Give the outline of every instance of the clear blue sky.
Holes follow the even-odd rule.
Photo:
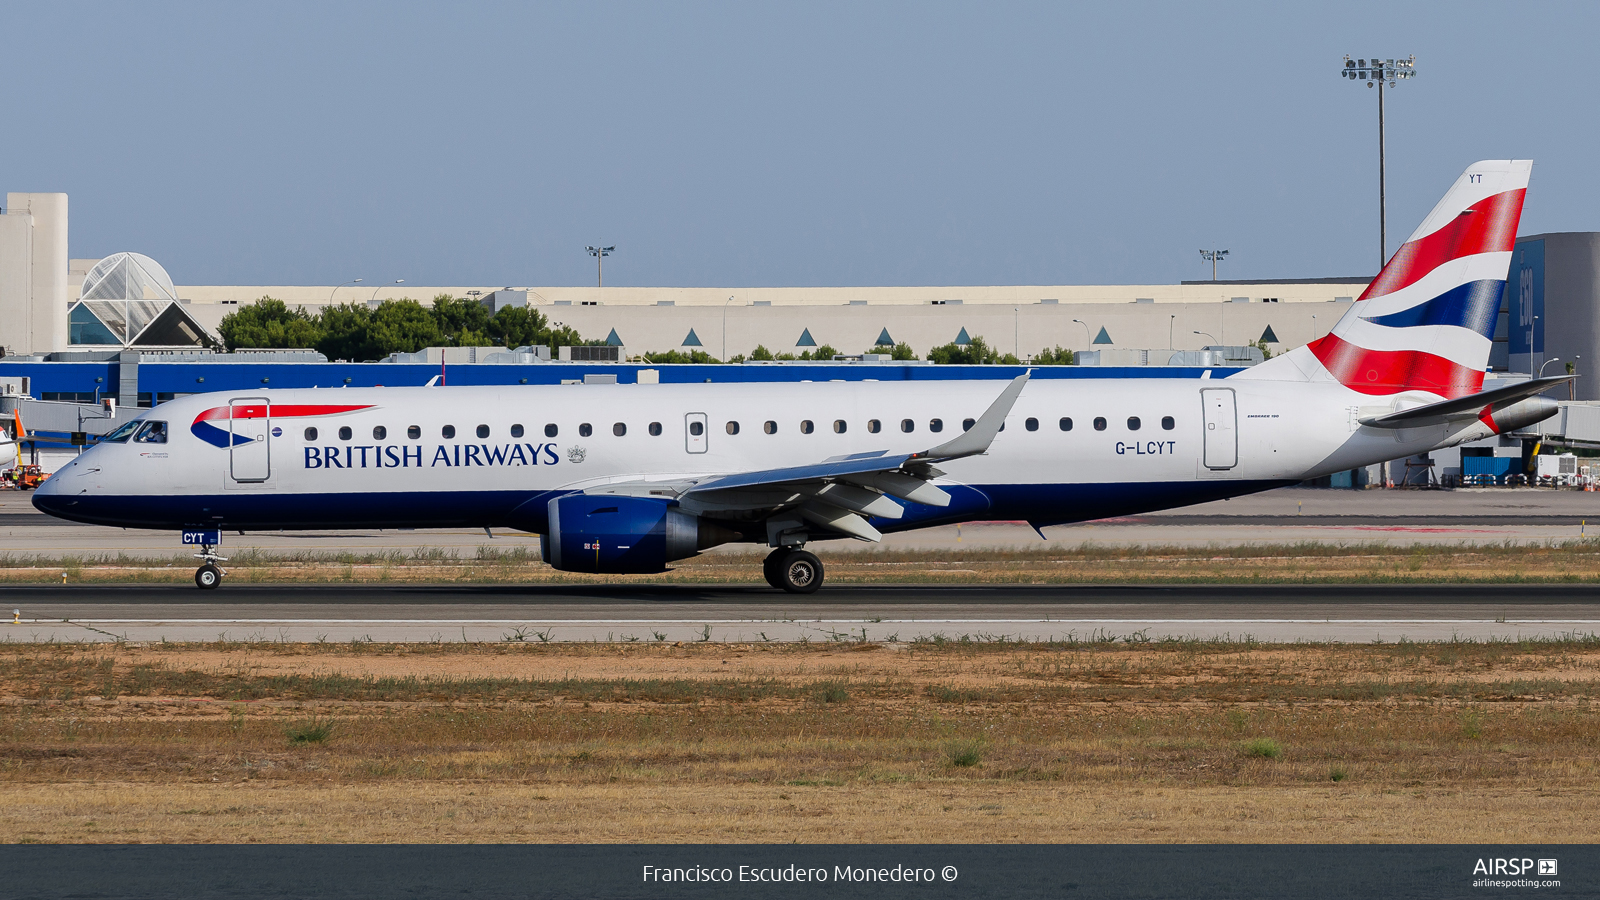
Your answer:
[[[1571,3],[1039,3],[578,3],[26,3],[0,4],[8,54],[0,111],[0,190],[69,192],[74,257],[136,249],[160,260],[180,284],[330,284],[358,277],[420,284],[592,284],[585,244],[616,244],[608,284],[714,286],[1155,283],[1209,277],[1199,247],[1231,248],[1224,278],[1368,275],[1377,270],[1376,91],[1336,77],[1344,55],[1418,56],[1419,76],[1389,94],[1391,252],[1471,160],[1530,156],[1536,163],[1522,231],[1600,230],[1596,50],[1600,5]]]

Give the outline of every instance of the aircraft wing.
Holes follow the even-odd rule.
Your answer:
[[[1540,393],[1556,385],[1573,381],[1577,376],[1569,375],[1533,379],[1529,381],[1455,399],[1442,401],[1381,416],[1360,418],[1359,424],[1376,428],[1395,429],[1423,427],[1457,420],[1478,418],[1485,409],[1504,407]]]
[[[875,451],[831,458],[817,463],[669,481],[630,481],[589,487],[584,493],[673,498],[687,511],[713,518],[750,520],[769,519],[769,530],[801,527],[803,521],[870,541],[880,540],[882,535],[867,520],[868,516],[896,519],[903,515],[903,507],[892,498],[925,505],[948,507],[951,497],[931,481],[944,473],[932,464],[986,453],[1030,376],[1027,372],[1010,382],[972,428],[944,443],[916,452]]]

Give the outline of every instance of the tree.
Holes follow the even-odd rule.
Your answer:
[[[758,345],[750,354],[749,358],[753,361],[771,361],[775,359],[774,354],[763,345]]]
[[[316,319],[322,333],[315,348],[331,359],[362,361],[376,359],[382,356],[371,338],[372,314],[365,305],[349,304],[340,304],[323,308]]]
[[[470,298],[456,298],[446,294],[439,294],[433,300],[432,313],[438,325],[438,329],[446,346],[485,346],[489,344],[490,316],[486,307],[478,301]]]
[[[1064,349],[1058,345],[1052,350],[1048,349],[1042,350],[1032,358],[1031,363],[1035,365],[1075,365],[1075,358],[1073,352],[1069,349]]]
[[[903,361],[916,360],[917,357],[910,345],[903,341],[892,345],[877,345],[864,352],[876,354],[889,354],[892,360]]]
[[[1270,359],[1273,357],[1273,353],[1269,347],[1268,343],[1264,338],[1255,342],[1252,346],[1255,346],[1263,352],[1264,359]]]
[[[677,350],[668,350],[668,351],[644,354],[643,358],[648,362],[654,364],[684,363],[707,364],[721,364],[720,360],[712,357],[703,350],[693,350],[685,352]]]
[[[403,299],[396,301],[384,301],[369,315],[369,340],[377,359],[395,352],[413,353],[441,343],[441,335],[435,316],[415,300]]]
[[[218,327],[228,351],[242,348],[293,349],[316,347],[321,337],[321,330],[317,321],[300,308],[290,310],[283,301],[263,296],[257,301],[225,316]]]
[[[545,318],[536,310],[525,307],[508,307],[500,310],[488,323],[488,332],[495,344],[511,348],[542,344],[549,333]]]
[[[839,354],[838,350],[826,344],[824,344],[811,350],[803,351],[798,357],[799,360],[815,361],[832,361],[834,356]]]
[[[931,349],[928,354],[928,360],[937,364],[1002,364],[1015,365],[1020,363],[1012,353],[1002,355],[996,350],[988,346],[982,336],[972,338],[968,345],[963,346],[952,343]]]

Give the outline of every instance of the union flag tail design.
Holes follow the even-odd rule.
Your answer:
[[[1306,381],[1334,380],[1355,391],[1370,395],[1389,395],[1405,391],[1423,391],[1450,399],[1477,393],[1481,388],[1532,165],[1525,160],[1492,160],[1471,164],[1330,333],[1281,357],[1241,374],[1245,378],[1294,378],[1293,366]]]

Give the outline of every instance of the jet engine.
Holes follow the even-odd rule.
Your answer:
[[[665,571],[668,562],[693,556],[701,550],[741,538],[739,534],[685,512],[668,500],[624,496],[571,494],[548,501],[548,533],[540,537],[543,560],[558,570],[604,574],[645,574]]]
[[[1448,447],[1513,431],[1532,425],[1556,415],[1560,410],[1559,403],[1544,397],[1531,397],[1503,407],[1449,435],[1441,447]]]

